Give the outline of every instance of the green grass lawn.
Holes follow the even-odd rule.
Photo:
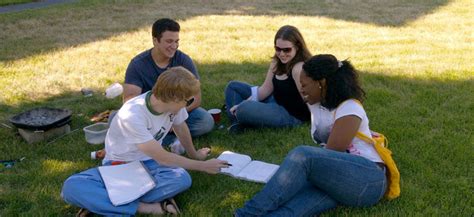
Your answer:
[[[115,82],[123,82],[125,70],[131,58],[151,46],[151,25],[157,18],[172,17],[181,23],[180,48],[193,58],[200,72],[203,90],[203,108],[221,107],[224,99],[223,90],[229,80],[240,80],[255,84],[262,84],[273,50],[273,36],[280,26],[290,24],[299,28],[313,54],[330,53],[341,59],[349,58],[361,72],[362,84],[368,94],[365,107],[369,116],[371,128],[387,135],[401,174],[401,197],[393,201],[384,201],[371,208],[355,208],[341,207],[323,215],[326,216],[473,216],[474,212],[473,182],[474,148],[473,134],[474,128],[474,18],[474,4],[469,0],[437,1],[421,0],[343,1],[301,0],[288,2],[277,0],[257,2],[223,1],[208,1],[201,3],[190,1],[104,1],[94,0],[60,5],[44,9],[0,15],[0,122],[7,125],[10,116],[35,107],[46,106],[71,109],[73,113],[71,127],[78,130],[51,143],[26,144],[15,131],[0,124],[0,160],[27,157],[12,168],[0,167],[0,216],[73,216],[78,209],[65,203],[60,197],[61,184],[70,175],[98,165],[98,161],[90,160],[89,153],[103,147],[86,144],[82,128],[90,124],[90,116],[107,109],[117,109],[122,104],[120,99],[107,100],[102,94],[106,87]],[[176,197],[184,216],[229,216],[264,185],[234,179],[227,176],[191,172],[193,183],[191,189]],[[247,132],[241,135],[230,135],[224,130],[216,130],[206,136],[194,140],[197,147],[211,146],[213,158],[226,149],[247,154],[256,159],[279,164],[288,151],[300,144],[312,144],[309,132],[309,124],[293,129],[262,129]],[[91,97],[83,97],[80,92],[81,87],[91,88],[97,92]]]

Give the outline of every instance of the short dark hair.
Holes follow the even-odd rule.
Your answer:
[[[351,99],[356,99],[362,102],[365,97],[365,92],[361,87],[358,80],[358,73],[353,66],[348,60],[338,61],[336,57],[330,54],[320,54],[314,56],[305,62],[303,66],[303,73],[314,80],[318,81],[326,78],[326,95],[322,98],[321,105],[329,109],[333,109],[346,100]]]
[[[160,41],[163,32],[167,31],[178,32],[180,31],[180,25],[175,21],[171,19],[167,18],[161,18],[161,19],[156,20],[152,27],[152,36]]]

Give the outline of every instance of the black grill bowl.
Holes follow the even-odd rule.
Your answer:
[[[72,111],[65,109],[60,109],[44,107],[40,107],[42,108],[37,108],[21,113],[10,118],[11,123],[18,128],[33,130],[46,130],[63,126],[63,125],[68,124],[71,120]]]

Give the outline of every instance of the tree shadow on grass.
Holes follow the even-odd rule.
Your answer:
[[[317,16],[360,23],[364,23],[382,26],[402,26],[448,4],[449,0],[432,1],[422,0],[413,2],[384,0],[380,1],[327,1],[321,0],[315,1],[303,0],[301,1],[254,1],[250,2],[232,1],[210,1],[196,2],[168,1],[160,3],[146,1],[132,2],[110,3],[98,1],[67,4],[45,9],[0,15],[0,23],[4,26],[0,35],[0,47],[7,49],[0,53],[0,61],[8,61],[20,59],[53,50],[67,48],[112,37],[128,32],[132,32],[142,28],[149,28],[156,19],[162,17],[169,17],[182,20],[186,20],[198,16],[221,15],[232,15],[273,16],[285,15],[292,16]]]
[[[463,209],[452,210],[452,207],[464,206],[456,202],[469,197],[470,182],[465,181],[468,167],[472,161],[472,132],[474,128],[474,107],[472,97],[473,80],[453,81],[426,79],[411,79],[402,77],[382,75],[371,72],[361,72],[361,79],[368,96],[364,104],[371,122],[371,129],[381,132],[388,136],[392,150],[402,175],[402,197],[392,202],[383,202],[369,209],[346,208],[330,211],[327,216],[378,215],[389,212],[396,216],[408,215],[417,212],[428,215],[435,214],[441,215],[446,214],[463,215]],[[73,113],[72,129],[80,129],[75,133],[64,137],[52,143],[27,144],[10,129],[0,128],[0,137],[4,140],[0,144],[0,159],[26,157],[26,161],[5,172],[0,173],[0,207],[2,214],[49,215],[71,215],[78,209],[65,204],[59,195],[63,181],[70,175],[100,164],[89,159],[89,152],[103,147],[86,144],[81,128],[92,123],[88,120],[93,114],[120,106],[120,99],[108,100],[99,95],[89,98],[85,98],[77,92],[66,92],[61,95],[35,102],[27,102],[14,106],[0,105],[0,117],[7,117],[37,106],[47,106],[72,109]],[[197,147],[210,146],[214,148],[213,156],[218,155],[220,151],[229,150],[247,154],[256,159],[279,164],[290,150],[299,144],[311,144],[308,125],[292,129],[273,129],[251,130],[242,135],[230,135],[224,130],[217,130],[195,140]],[[178,201],[186,216],[192,216],[197,213],[207,216],[222,216],[229,215],[260,189],[262,185],[238,180],[222,175],[210,176],[202,173],[192,172],[194,183],[191,189],[178,196]],[[262,84],[267,63],[220,63],[199,65],[200,70],[207,73],[202,74],[204,109],[221,106],[224,99],[223,90],[229,80],[239,80],[255,84]],[[440,204],[439,198],[451,197]],[[433,210],[433,204],[438,204],[437,209]],[[451,186],[448,188],[439,188],[439,186]],[[224,123],[228,123],[224,117]]]

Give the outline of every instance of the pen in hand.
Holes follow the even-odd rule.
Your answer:
[[[225,163],[225,165],[229,166],[233,166],[233,165],[229,163]]]

